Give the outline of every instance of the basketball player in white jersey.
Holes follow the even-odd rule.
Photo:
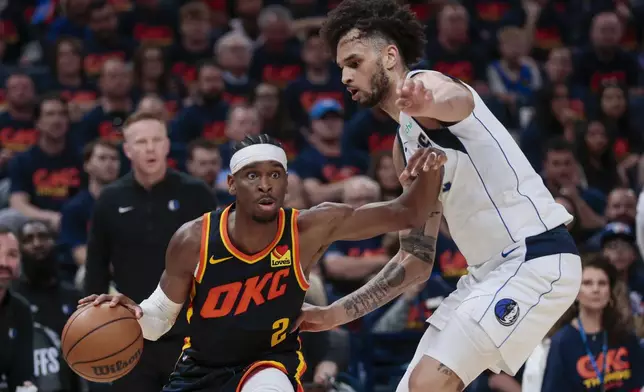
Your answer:
[[[424,46],[424,29],[407,7],[400,6],[395,0],[346,0],[328,15],[322,34],[336,54],[343,81],[354,99],[364,105],[379,107],[400,123],[393,154],[403,185],[414,178],[404,171],[405,160],[418,148],[431,145],[444,150],[447,156],[440,195],[434,211],[423,228],[400,234],[401,250],[379,274],[359,290],[327,307],[304,307],[301,319],[301,330],[320,331],[349,322],[392,300],[410,286],[428,278],[433,263],[437,233],[442,211],[454,240],[469,263],[469,273],[458,282],[457,288],[428,320],[429,324],[397,392],[461,391],[486,369],[515,374],[548,331],[575,299],[580,287],[581,267],[577,249],[565,227],[572,219],[563,206],[557,204],[508,132],[469,85],[436,72],[425,70],[410,72],[408,65],[420,60]]]

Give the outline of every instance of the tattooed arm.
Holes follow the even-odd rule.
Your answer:
[[[326,307],[312,307],[305,304],[300,317],[295,327],[299,326],[302,331],[321,331],[330,329],[357,319],[391,301],[401,294],[409,287],[415,284],[423,282],[429,278],[434,262],[436,246],[436,240],[442,216],[440,203],[436,202],[436,211],[431,213],[423,227],[400,234],[400,250],[375,277],[358,290]]]

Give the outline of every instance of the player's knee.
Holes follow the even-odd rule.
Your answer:
[[[457,375],[447,367],[434,359],[425,355],[421,360],[414,368],[410,376],[408,386],[409,392],[461,392],[464,387],[463,383]]]
[[[287,375],[278,369],[269,367],[260,370],[250,376],[242,385],[241,392],[294,392],[294,388]]]

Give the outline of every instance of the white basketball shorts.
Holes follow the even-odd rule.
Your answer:
[[[460,279],[454,292],[445,299],[428,321],[430,325],[420,342],[415,355],[396,392],[407,392],[409,376],[417,363],[426,355],[440,362],[456,373],[466,386],[488,368],[497,373],[501,371],[514,375],[560,317],[572,304],[577,296],[581,282],[581,262],[573,240],[564,227],[554,229],[513,244],[502,251],[498,257],[478,266],[470,267],[469,274]]]

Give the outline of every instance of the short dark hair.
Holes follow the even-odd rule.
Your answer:
[[[235,143],[232,150],[233,154],[242,149],[249,146],[253,145],[264,144],[268,144],[283,148],[280,142],[270,136],[266,134],[247,136],[242,140]]]
[[[574,155],[574,148],[572,144],[562,137],[556,137],[549,140],[546,146],[545,152],[569,152]]]
[[[194,151],[199,148],[207,150],[214,150],[219,151],[217,144],[211,140],[203,138],[199,138],[192,141],[188,144],[186,152],[187,152],[187,159],[192,161],[193,157]]]
[[[196,72],[197,78],[198,78],[204,68],[211,67],[221,70],[221,68],[218,64],[214,59],[205,59],[198,62],[196,68]]]
[[[34,112],[35,118],[38,119],[40,118],[43,104],[50,101],[56,101],[60,102],[63,106],[67,114],[68,101],[59,94],[54,92],[50,92],[52,93],[47,93],[41,96],[38,101],[37,105],[35,105]]]
[[[89,143],[84,146],[82,151],[83,161],[85,163],[89,161],[92,157],[95,149],[98,146],[102,146],[117,152],[119,151],[118,146],[113,142],[109,140],[103,139],[97,139]]]
[[[11,234],[16,235],[15,231],[10,228],[9,226],[4,225],[0,225],[0,235],[2,235]]]
[[[55,232],[52,227],[47,221],[39,219],[30,219],[26,221],[20,226],[20,227],[17,233],[17,236],[19,240],[21,240],[23,236],[23,232],[26,226],[33,224],[42,224],[46,229],[48,234],[53,237],[55,236]]]
[[[354,28],[360,31],[362,36],[380,36],[398,47],[404,61],[408,64],[417,63],[423,56],[426,43],[425,34],[425,29],[408,5],[401,5],[395,0],[345,0],[329,13],[320,33],[331,49],[335,58],[337,51],[337,46],[342,37]]]

